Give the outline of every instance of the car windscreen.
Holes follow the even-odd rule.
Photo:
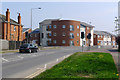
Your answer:
[[[28,44],[25,44],[20,47],[21,48],[28,48]]]

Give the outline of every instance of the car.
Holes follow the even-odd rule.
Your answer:
[[[34,52],[38,52],[38,47],[36,45],[32,44],[22,44],[24,45],[20,46],[19,51],[20,53],[25,52],[31,53]]]

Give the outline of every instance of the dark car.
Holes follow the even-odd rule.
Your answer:
[[[25,52],[29,52],[30,53],[34,52],[38,52],[38,47],[32,44],[25,44],[21,46],[20,47],[19,51],[20,53]]]

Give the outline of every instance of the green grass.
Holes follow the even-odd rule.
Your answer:
[[[102,78],[101,80],[106,80],[104,79],[111,78],[107,80],[117,80],[120,77],[116,74],[118,74],[116,67],[113,60],[112,55],[111,55],[108,53],[100,53],[96,52],[92,53],[83,53],[77,52],[60,63],[51,68],[52,69],[47,70],[31,80],[38,80],[39,77],[40,79],[41,80],[43,79],[46,80],[47,78],[52,80],[56,78],[60,78],[65,79],[65,80],[69,78],[78,79],[82,78],[84,80],[88,80],[90,78],[91,78],[90,80],[95,80],[93,79],[99,80],[98,78]],[[113,78],[117,78],[117,79],[113,79]],[[85,79],[86,77],[87,79]]]

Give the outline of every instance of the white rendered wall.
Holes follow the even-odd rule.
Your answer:
[[[82,46],[83,43],[81,38],[81,32],[84,32],[85,35],[85,27],[80,27],[80,46]],[[86,39],[84,38],[83,41],[86,41]],[[84,36],[84,37],[86,37]]]
[[[91,46],[93,46],[93,28],[91,28]]]

